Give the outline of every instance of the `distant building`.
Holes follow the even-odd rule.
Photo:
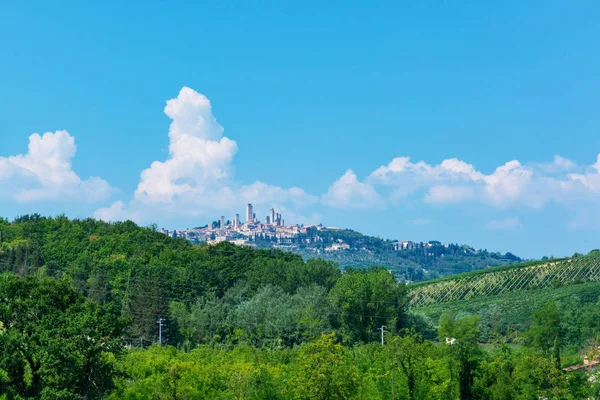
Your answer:
[[[275,224],[275,212],[274,208],[271,208],[270,210],[269,219],[270,217],[270,222],[271,224]]]
[[[225,216],[221,216],[220,219],[220,229],[223,230],[225,229]]]
[[[350,246],[346,243],[335,243],[330,246],[325,248],[325,251],[331,251],[346,250],[350,249]]]
[[[250,203],[247,204],[246,213],[246,224],[249,224],[253,222],[254,218],[253,205]]]
[[[395,251],[411,249],[415,249],[417,246],[417,244],[411,241],[400,241],[396,242],[392,243],[393,248]]]

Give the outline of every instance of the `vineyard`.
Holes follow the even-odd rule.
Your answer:
[[[538,289],[542,289],[589,282],[600,282],[600,251],[593,251],[589,255],[570,258],[494,268],[458,275],[451,278],[446,278],[410,286],[409,306],[415,308],[449,302],[465,300],[473,298],[495,296],[514,292]]]

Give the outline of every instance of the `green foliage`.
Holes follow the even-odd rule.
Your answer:
[[[367,236],[351,230],[345,229],[338,230],[309,228],[307,234],[298,236],[287,249],[301,255],[305,259],[313,258],[318,250],[320,256],[327,260],[339,264],[342,269],[352,269],[367,268],[373,265],[382,266],[411,281],[418,281],[451,275],[474,270],[480,270],[492,267],[518,262],[522,260],[510,253],[503,254],[490,252],[483,250],[477,251],[469,246],[454,244],[443,245],[438,241],[430,241],[431,246],[412,249],[394,250],[392,245],[393,241]],[[351,248],[343,251],[323,251],[326,247],[340,241],[347,243]],[[259,246],[268,247],[272,244],[265,242],[257,242]],[[312,242],[306,245],[306,241]]]
[[[407,312],[407,288],[383,267],[340,272],[334,264],[321,260],[303,261],[299,256],[275,250],[255,250],[226,243],[198,246],[157,233],[155,227],[141,228],[130,222],[109,224],[88,219],[81,221],[31,215],[9,222],[1,219],[0,273],[0,399],[64,398],[157,399],[531,399],[543,398],[576,399],[596,397],[598,389],[583,372],[565,372],[559,368],[582,362],[580,349],[595,349],[600,330],[599,283],[578,284],[436,305]],[[158,317],[164,319],[163,346],[156,346]],[[385,345],[379,344],[381,325],[386,325]],[[341,231],[347,240],[363,240],[360,236]],[[438,341],[432,332],[438,324]]]
[[[477,317],[469,317],[457,319],[453,316],[447,315],[440,320],[439,336],[442,343],[450,338],[450,342],[446,344],[448,353],[457,363],[458,374],[459,394],[461,399],[471,399],[473,396],[472,390],[476,371],[482,358],[482,352],[478,344],[479,330],[478,332],[479,321]]]
[[[377,329],[384,325],[389,328],[396,329],[403,327],[406,303],[406,293],[405,286],[397,284],[392,274],[382,268],[372,268],[368,270],[348,270],[336,283],[329,294],[333,304],[339,311],[339,321],[344,340],[351,342],[368,342],[377,337]]]
[[[531,345],[541,351],[545,354],[549,354],[550,350],[554,347],[558,348],[563,338],[563,328],[561,322],[560,314],[556,303],[550,302],[543,306],[540,310],[536,311],[533,315],[532,323],[527,333],[527,337]]]
[[[323,334],[320,339],[301,348],[293,376],[288,380],[286,393],[289,393],[289,398],[296,399],[337,400],[352,398],[356,389],[358,377],[355,367],[347,361],[341,344],[334,343],[334,335],[327,335]]]
[[[413,400],[416,398],[424,398],[429,389],[428,386],[428,372],[426,362],[427,358],[434,354],[434,350],[431,342],[424,342],[422,336],[410,331],[405,336],[395,337],[390,340],[388,346],[393,369],[399,369],[405,379],[408,399]]]
[[[316,286],[308,288],[301,288],[296,294],[291,295],[278,288],[271,286],[265,286],[254,296],[249,300],[239,305],[235,310],[234,321],[236,326],[243,330],[245,334],[253,345],[260,346],[272,341],[272,346],[291,346],[305,342],[331,329],[328,315],[331,311],[326,292],[323,288]]]
[[[96,304],[84,301],[84,297],[63,281],[33,278],[21,279],[13,275],[0,275],[0,323],[3,328],[0,333],[0,393],[6,393],[9,399],[18,397],[47,398],[72,398],[77,395],[92,399],[101,397],[104,392],[111,388],[113,372],[111,358],[122,350],[121,334],[124,322]]]
[[[281,390],[281,378],[284,369],[270,358],[270,354],[253,350],[247,347],[241,346],[232,351],[213,349],[209,347],[200,347],[188,353],[181,352],[172,347],[166,348],[154,346],[144,350],[133,350],[119,361],[118,366],[123,377],[116,381],[117,387],[109,399],[145,399],[149,398],[164,399],[284,399],[279,394]]]

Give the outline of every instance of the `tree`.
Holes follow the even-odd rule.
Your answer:
[[[358,377],[355,368],[345,360],[344,349],[340,344],[334,342],[334,334],[322,334],[317,341],[302,346],[293,374],[288,382],[287,389],[291,398],[298,399],[333,400],[339,400],[351,398],[357,386]]]
[[[464,400],[469,400],[473,398],[472,392],[475,372],[482,358],[482,354],[478,344],[479,330],[478,332],[479,320],[476,316],[457,319],[453,316],[446,315],[440,319],[439,340],[446,343],[446,339],[454,339],[454,342],[451,341],[447,344],[448,352],[459,364],[458,379],[460,398]]]
[[[395,330],[402,328],[406,312],[406,286],[397,284],[393,275],[383,268],[373,267],[368,270],[348,270],[339,278],[329,294],[332,302],[337,309],[342,332],[346,340],[352,343],[357,342],[368,342],[377,339],[376,330],[383,325]]]
[[[262,346],[268,344],[272,346],[292,346],[301,343],[319,335],[323,332],[330,330],[328,317],[330,306],[324,289],[318,286],[314,286],[307,288],[302,288],[294,295],[287,294],[279,288],[271,286],[266,286],[258,291],[250,300],[242,303],[235,309],[235,326],[242,329],[251,343],[257,346]]]
[[[409,400],[414,400],[420,386],[424,388],[426,380],[427,372],[425,361],[431,352],[431,342],[425,343],[420,335],[410,331],[405,331],[404,336],[398,337],[393,337],[388,343],[389,351],[392,361],[392,368],[399,368],[406,379]]]
[[[112,366],[107,355],[119,353],[123,347],[120,336],[125,324],[123,320],[108,313],[105,309],[92,302],[86,302],[81,294],[73,289],[64,281],[56,281],[50,278],[41,279],[32,277],[22,278],[12,275],[0,275],[0,324],[5,328],[0,337],[0,370],[5,372],[5,378],[0,380],[0,393],[7,393],[9,399],[20,397],[49,398],[71,398],[79,396],[90,399],[99,398],[112,386]]]
[[[492,357],[482,362],[477,375],[474,381],[473,390],[477,398],[496,400],[510,400],[515,399],[518,388],[516,386],[514,380],[515,362],[513,353],[510,348],[506,346],[502,346],[500,350]]]
[[[542,351],[543,355],[549,355],[551,350],[554,349],[555,355],[562,345],[562,340],[564,333],[558,308],[555,302],[549,302],[533,315],[532,323],[530,328],[526,335],[529,341],[530,345]]]

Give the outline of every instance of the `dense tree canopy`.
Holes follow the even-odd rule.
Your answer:
[[[112,384],[112,364],[106,360],[108,354],[119,354],[124,349],[121,337],[124,321],[92,302],[85,302],[82,294],[74,289],[66,281],[32,278],[22,279],[12,275],[0,275],[0,371],[0,393],[6,393],[9,398],[25,397],[55,399],[60,398],[72,398],[73,394],[87,398],[99,398]]]
[[[0,399],[70,399],[74,398],[149,399],[536,399],[576,399],[597,397],[599,386],[585,371],[564,372],[563,367],[583,362],[583,356],[597,357],[600,329],[597,290],[586,294],[586,301],[570,295],[568,300],[550,301],[523,316],[519,325],[507,319],[502,305],[492,303],[476,309],[447,310],[437,323],[406,310],[407,290],[390,271],[378,267],[340,272],[335,264],[319,260],[303,261],[299,256],[274,250],[258,250],[224,243],[214,246],[198,246],[157,233],[154,227],[141,228],[130,222],[109,224],[89,219],[71,221],[64,217],[46,218],[34,214],[10,222],[0,219]],[[162,345],[158,345],[159,318],[161,322]],[[385,345],[380,343],[383,325]]]

